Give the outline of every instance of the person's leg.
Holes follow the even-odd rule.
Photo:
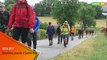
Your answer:
[[[5,33],[6,33],[6,29],[4,27],[2,32]]]
[[[21,39],[22,43],[26,44],[27,40],[28,32],[29,34],[29,28],[23,28],[21,32],[22,34],[21,35]]]
[[[65,35],[64,45],[66,48],[66,44],[67,45],[69,41],[67,40],[69,35]]]
[[[61,43],[61,35],[59,35],[59,43]]]
[[[69,35],[70,34],[66,35],[67,41],[67,45],[69,42]]]
[[[78,39],[81,39],[81,34],[79,32],[78,36],[79,34]]]
[[[53,35],[51,33],[50,38],[50,44],[52,47],[53,43]]]
[[[27,44],[30,48],[32,43],[31,40],[32,37],[30,31],[28,34],[27,40]]]
[[[58,45],[60,42],[60,35],[58,35]]]
[[[83,37],[83,32],[82,34],[82,39]]]
[[[64,47],[66,47],[66,44],[67,40],[66,35],[63,35],[63,37]]]
[[[72,40],[74,40],[74,33],[72,33]]]
[[[50,47],[51,45],[51,39],[50,35],[48,35],[49,45]]]
[[[13,39],[17,40],[18,42],[19,40],[19,39],[21,32],[22,28],[14,28],[12,34]]]
[[[36,31],[33,35],[33,49],[36,49],[37,47],[37,35]]]
[[[62,43],[63,35],[61,35],[61,45]]]

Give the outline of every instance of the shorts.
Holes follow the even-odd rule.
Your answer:
[[[64,40],[69,38],[69,35],[63,35],[63,38]]]

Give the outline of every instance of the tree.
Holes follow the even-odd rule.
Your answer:
[[[7,10],[10,12],[12,8],[12,5],[17,1],[15,0],[5,0],[4,4],[5,4]]]
[[[96,14],[95,18],[97,19],[102,18],[102,13],[103,11],[101,6],[94,6],[92,7],[96,9]]]
[[[45,12],[45,9],[43,4],[41,3],[43,2],[36,4],[35,3],[34,10],[36,13],[36,15],[40,16],[44,16]]]
[[[82,22],[81,23],[80,25],[83,26],[81,27],[85,29],[89,27],[95,27],[96,23],[95,19],[96,13],[95,7],[94,9],[91,5],[81,5],[80,9],[79,10],[80,13],[79,14],[80,18],[79,16],[80,20],[78,20]]]
[[[77,16],[77,12],[79,7],[79,3],[78,0],[59,0],[61,1],[57,0],[59,1],[55,1],[54,5],[53,3],[52,16],[59,21],[57,22],[62,24],[66,19],[69,23],[71,27],[73,24],[74,26],[75,22]]]
[[[57,0],[44,0],[39,3],[35,4],[34,9],[35,10],[37,15],[42,16],[48,16],[46,15],[50,16],[50,12],[52,11],[53,3]]]

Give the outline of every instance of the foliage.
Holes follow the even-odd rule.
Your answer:
[[[58,1],[55,1],[57,2],[53,4],[52,15],[52,16],[59,21],[57,22],[62,24],[66,19],[70,24],[70,26],[74,25],[76,23],[74,23],[76,19],[77,15],[77,11],[79,7],[79,3],[78,0],[62,0]]]
[[[96,12],[95,8],[94,8],[90,5],[86,4],[88,5],[82,4],[79,10],[79,19],[81,27],[85,29],[89,27],[95,27],[96,25],[96,19],[95,21]]]
[[[40,29],[42,29],[46,30],[48,26],[49,25],[45,22],[46,23],[41,23],[40,25]]]
[[[37,39],[42,39],[46,38],[46,30],[43,29],[39,29],[37,35]]]
[[[53,5],[53,4],[55,0],[44,0],[39,3],[35,4],[34,9],[35,10],[37,15],[40,16],[50,16],[50,13],[52,9]]]
[[[15,0],[5,0],[4,4],[5,4],[7,11],[9,11],[10,12],[12,8],[12,5],[17,1]]]
[[[98,19],[102,18],[103,17],[102,14],[103,11],[101,6],[94,6],[92,7],[96,9],[96,14],[95,18]]]

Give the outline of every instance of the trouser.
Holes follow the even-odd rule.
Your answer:
[[[79,34],[79,39],[83,38],[83,34],[81,34],[83,33]]]
[[[67,43],[68,45],[68,41],[67,38],[68,40],[68,35],[63,35],[64,46],[66,47]]]
[[[71,33],[71,40],[74,40],[74,33]]]
[[[61,42],[62,44],[63,36],[63,35],[61,35]]]
[[[67,45],[69,42],[69,33],[67,36]]]
[[[2,29],[0,29],[1,32],[6,33],[6,29],[4,28]]]
[[[27,38],[29,30],[29,28],[14,28],[13,31],[12,36],[15,40],[19,41],[19,37],[21,36],[21,41],[22,43],[26,43],[27,42]]]
[[[49,46],[53,45],[53,34],[49,34],[48,36],[49,42]]]
[[[58,38],[58,44],[62,43],[61,42],[61,35],[59,33]]]
[[[30,31],[28,35],[27,41],[28,47],[29,45],[31,48],[32,43],[32,39],[33,41],[33,49],[36,49],[37,47],[37,32],[31,34]]]
[[[4,25],[0,25],[0,30],[1,32],[6,33],[6,27]]]

